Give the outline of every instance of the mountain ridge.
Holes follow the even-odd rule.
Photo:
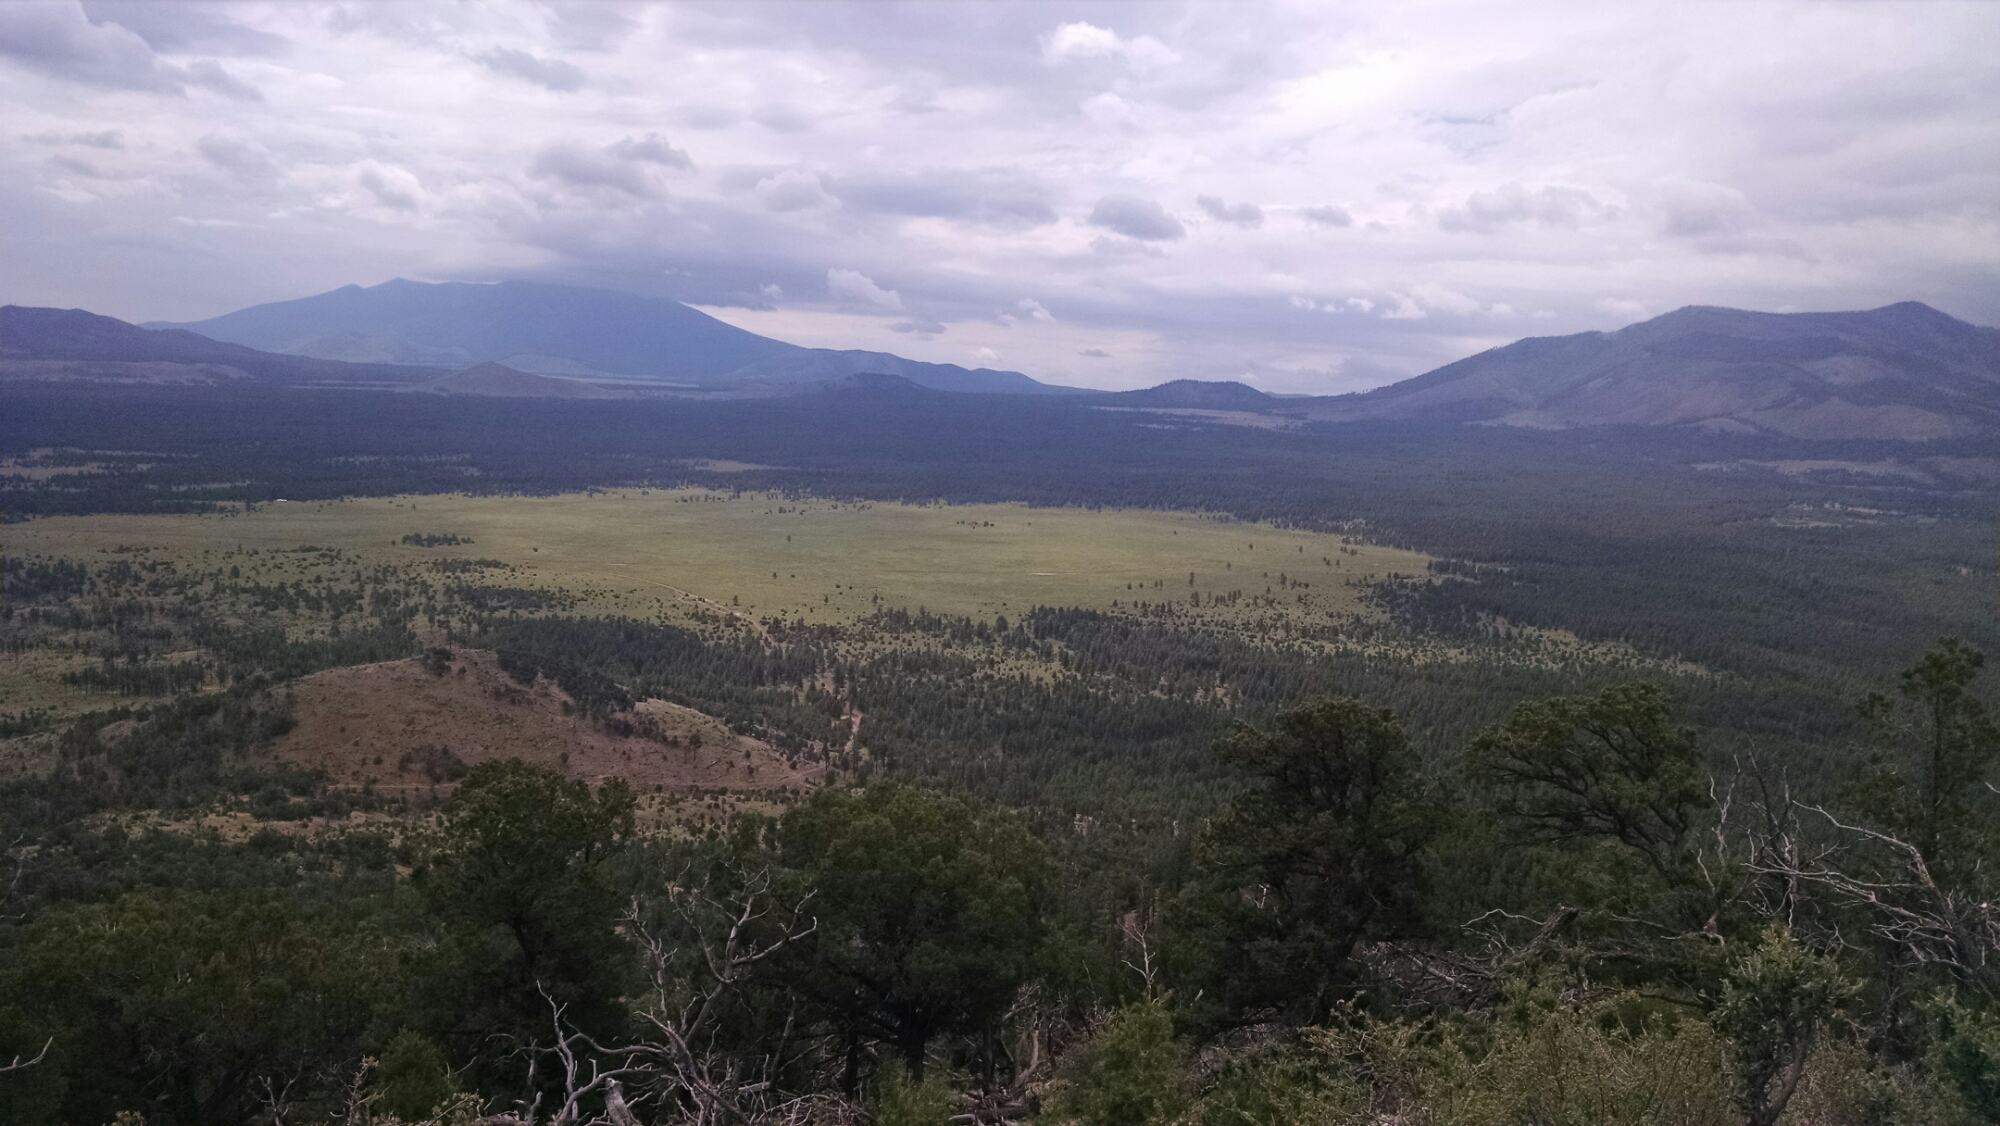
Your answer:
[[[679,302],[611,290],[522,281],[422,283],[399,278],[370,287],[352,285],[304,298],[257,305],[198,322],[150,322],[144,327],[184,330],[266,351],[353,362],[417,363],[458,369],[490,361],[535,374],[645,381],[712,392],[819,381],[867,371],[886,371],[935,389],[981,393],[1065,394],[1074,390],[1040,383],[1021,373],[908,360],[889,353],[806,348],[749,332]]]
[[[150,329],[84,310],[9,305],[0,308],[0,360],[15,366],[34,364],[43,376],[59,375],[48,364],[163,364],[191,368],[221,369],[178,382],[210,382],[239,376],[285,383],[338,382],[363,385],[402,385],[445,374],[437,369],[384,364],[360,364],[271,353],[177,329]]]
[[[1613,425],[1691,426],[1715,430],[1829,439],[1879,437],[1918,441],[1963,436],[2000,428],[2000,330],[1975,326],[1914,301],[1871,310],[1824,313],[1767,313],[1693,305],[1613,332],[1525,338],[1394,384],[1351,395],[1285,403],[1317,421],[1413,420],[1564,429]]]

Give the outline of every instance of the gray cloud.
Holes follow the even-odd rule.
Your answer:
[[[186,69],[187,81],[191,84],[205,88],[236,101],[254,102],[263,100],[263,95],[259,89],[232,76],[213,60],[202,60],[189,64]]]
[[[1201,195],[1196,200],[1198,206],[1211,217],[1217,220],[1247,229],[1252,229],[1262,226],[1264,216],[1262,209],[1252,203],[1240,203],[1232,207],[1227,205],[1220,197]]]
[[[571,92],[584,88],[588,75],[579,67],[566,61],[541,57],[526,51],[512,48],[496,48],[471,56],[475,61],[497,73],[520,79],[556,92]]]
[[[1472,193],[1462,206],[1448,209],[1440,215],[1439,226],[1446,231],[1489,233],[1510,225],[1531,224],[1549,227],[1577,227],[1609,210],[1586,190],[1553,185],[1531,191],[1518,183],[1509,183],[1493,191]]]
[[[608,154],[623,160],[645,162],[686,172],[696,171],[690,155],[661,139],[657,133],[649,133],[643,140],[627,137],[609,147]]]
[[[609,188],[633,197],[648,197],[656,194],[656,189],[637,162],[621,158],[609,152],[593,151],[571,142],[556,142],[543,147],[529,167],[529,174],[538,178],[559,181],[574,187],[586,189]]]
[[[756,181],[753,191],[766,209],[773,212],[797,212],[838,206],[839,201],[826,191],[822,179],[818,175],[798,169],[787,169]]]
[[[1107,195],[1098,200],[1087,221],[1091,225],[1107,228],[1132,239],[1147,241],[1175,240],[1185,236],[1185,227],[1156,201],[1127,195]]]
[[[92,23],[115,23],[137,34],[155,51],[168,54],[209,53],[236,56],[281,56],[293,46],[286,37],[258,29],[228,18],[220,8],[207,4],[165,3],[155,0],[86,0],[80,7]]]
[[[92,24],[78,7],[69,5],[16,3],[0,5],[0,55],[37,72],[92,86],[171,93],[183,93],[186,85],[177,69],[163,65],[143,39],[123,26]]]
[[[1021,173],[992,170],[960,171],[940,170],[899,174],[876,174],[839,179],[832,190],[850,208],[882,214],[945,218],[1001,229],[1017,230],[1048,225],[1057,221],[1050,189]]]
[[[623,3],[602,3],[570,2],[551,6],[549,30],[553,38],[565,48],[598,51],[611,50],[640,28],[641,24]]]
[[[1096,358],[1100,359],[1111,358],[1111,353],[1102,349],[1096,348],[1077,350],[1077,355],[1092,358]]]
[[[1347,227],[1353,224],[1352,216],[1343,208],[1333,205],[1324,205],[1303,208],[1298,212],[1303,218],[1317,225],[1333,227]]]
[[[244,179],[266,179],[276,174],[276,168],[270,157],[257,146],[242,139],[226,137],[211,134],[200,138],[195,145],[196,151],[215,167]]]
[[[891,331],[904,334],[926,334],[933,335],[945,332],[947,326],[932,318],[920,315],[908,320],[889,325]]]
[[[1142,257],[1164,257],[1164,252],[1159,248],[1135,239],[1113,236],[1099,236],[1091,241],[1089,246],[1093,253],[1104,259],[1118,259]]]
[[[76,145],[107,150],[123,150],[125,146],[121,132],[116,130],[103,130],[94,132],[62,133],[53,131],[32,135],[24,135],[22,139],[44,145]]]
[[[86,18],[83,9],[65,4],[0,4],[0,55],[38,72],[91,86],[184,95],[189,86],[201,87],[237,101],[259,101],[263,97],[256,88],[234,77],[214,60],[198,60],[183,67],[161,60],[144,38],[118,23],[95,23]]]
[[[778,133],[803,133],[812,131],[815,127],[813,120],[798,108],[780,104],[767,104],[757,109],[750,115],[750,119]]]
[[[726,107],[702,105],[684,107],[678,114],[678,119],[684,124],[691,128],[706,130],[726,129],[741,120],[741,115],[735,111]]]
[[[110,179],[117,178],[84,159],[67,154],[56,154],[50,157],[50,164],[77,175],[92,179]]]

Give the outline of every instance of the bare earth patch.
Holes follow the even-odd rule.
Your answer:
[[[355,789],[372,782],[377,792],[413,794],[450,786],[458,767],[511,758],[562,769],[566,776],[595,784],[621,777],[641,794],[712,790],[752,793],[817,786],[824,768],[816,763],[792,764],[766,743],[734,733],[705,713],[657,700],[639,702],[627,716],[641,733],[619,736],[576,709],[567,694],[545,677],[526,687],[507,677],[490,651],[459,650],[445,675],[435,677],[415,659],[329,670],[297,681],[295,691],[296,728],[272,744],[271,761],[322,771],[332,786]]]

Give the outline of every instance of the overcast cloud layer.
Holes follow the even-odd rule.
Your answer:
[[[524,278],[597,285],[684,299],[744,327],[801,344],[894,351],[916,359],[1013,368],[1052,382],[1131,388],[1179,377],[1245,379],[1267,390],[1333,392],[1369,387],[1519,337],[1612,328],[1689,303],[1778,310],[1863,308],[1913,298],[1982,324],[2000,323],[2000,4],[977,4],[207,4],[1,3],[0,301],[85,308],[129,319],[192,319],[359,282]]]

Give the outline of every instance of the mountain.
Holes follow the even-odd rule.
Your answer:
[[[2000,330],[1967,324],[1920,303],[1908,302],[1862,312],[1772,314],[1713,307],[1688,307],[1615,332],[1525,339],[1368,393],[1284,404],[1317,420],[1409,419],[1548,428],[1624,425],[1690,426],[1739,433],[1772,433],[1800,438],[1929,440],[1980,434],[2000,428]]]
[[[147,327],[175,327],[264,350],[333,359],[463,366],[486,362],[566,360],[601,373],[669,380],[702,380],[797,348],[731,326],[680,303],[611,291],[514,281],[488,285],[460,283],[427,284],[398,279],[368,288],[352,285],[311,297],[250,307],[205,321]]]
[[[440,374],[432,370],[383,364],[358,364],[274,354],[180,330],[152,330],[82,310],[9,306],[0,309],[0,365],[8,375],[36,378],[75,378],[135,382],[213,383],[245,378],[287,383],[337,383],[353,385],[396,385],[416,382]]]
[[[989,393],[1044,393],[1057,390],[1018,373],[910,361],[885,353],[807,349],[751,333],[677,302],[606,290],[517,281],[493,284],[421,283],[398,279],[371,287],[348,286],[312,297],[251,307],[205,321],[148,326],[185,329],[263,350],[341,360],[431,364],[455,368],[492,361],[528,373],[651,381],[716,392],[758,393],[865,372],[897,374],[934,389]]]

